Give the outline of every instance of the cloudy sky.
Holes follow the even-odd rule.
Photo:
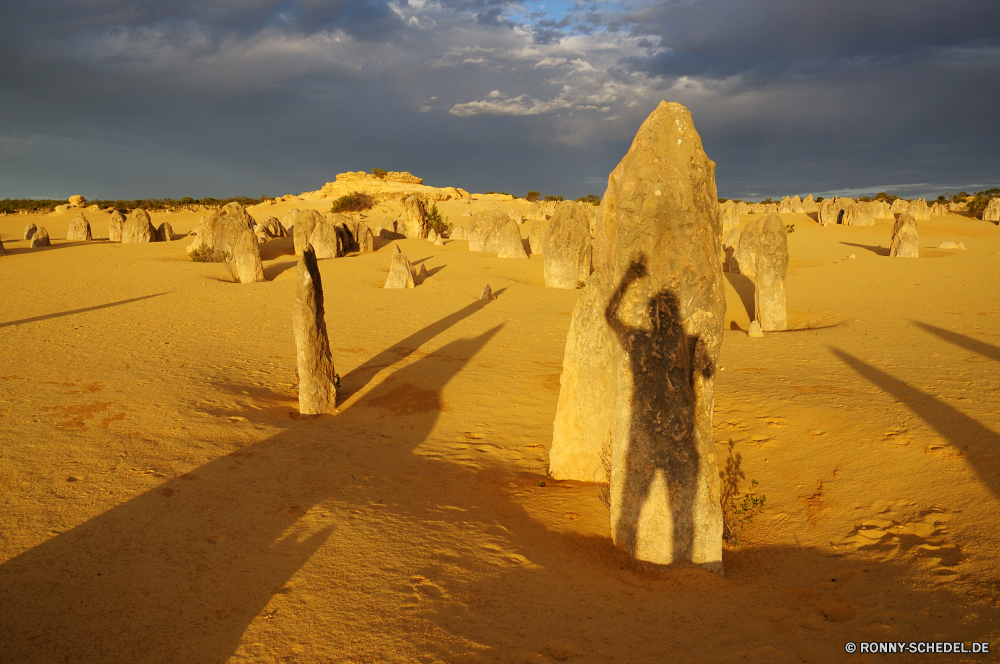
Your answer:
[[[64,197],[77,192],[90,198],[273,195],[316,189],[345,170],[409,170],[433,185],[524,194],[528,189],[574,197],[602,191],[642,121],[662,98],[690,107],[708,154],[716,163],[720,196],[758,199],[775,195],[887,190],[907,196],[1000,185],[1000,3],[995,0],[679,0],[613,2],[464,0],[0,0],[0,197]]]

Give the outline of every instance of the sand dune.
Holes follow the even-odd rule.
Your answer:
[[[108,243],[107,214],[88,212],[94,242],[65,241],[72,214],[0,217],[2,308],[0,316],[0,496],[0,662],[469,662],[866,661],[844,653],[845,641],[989,641],[1000,650],[1000,577],[996,531],[1000,502],[1000,416],[996,409],[1000,355],[1000,228],[956,215],[920,222],[920,259],[888,258],[891,220],[864,227],[818,226],[813,215],[789,214],[788,332],[746,337],[754,306],[751,281],[726,272],[727,314],[713,422],[724,479],[758,480],[767,505],[739,546],[725,549],[725,577],[691,569],[644,572],[611,545],[607,512],[593,484],[552,481],[546,475],[567,327],[579,291],[543,288],[541,257],[515,261],[467,251],[467,242],[398,241],[410,260],[431,275],[418,289],[383,290],[392,246],[383,240],[375,253],[320,261],[334,362],[342,384],[338,414],[298,420],[291,316],[295,262],[289,237],[261,245],[267,283],[233,284],[222,265],[189,262],[182,241],[141,245]],[[28,220],[48,229],[53,246],[32,250],[20,236]],[[287,202],[249,212],[280,217],[291,207],[327,209],[329,200]],[[153,215],[183,234],[197,225],[200,213]],[[437,203],[451,222],[466,223],[463,201]],[[391,202],[366,213],[372,228],[399,208]],[[476,300],[487,282],[499,296],[494,302]],[[967,251],[937,249],[944,239],[966,244]]]

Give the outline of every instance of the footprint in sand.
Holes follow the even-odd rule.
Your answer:
[[[953,568],[964,559],[959,546],[950,541],[947,527],[952,514],[943,508],[931,507],[924,510],[909,513],[887,510],[873,518],[867,519],[855,526],[852,532],[845,537],[843,542],[860,550],[883,553],[888,557],[899,555],[911,555],[924,560],[933,573],[943,576],[958,575]]]

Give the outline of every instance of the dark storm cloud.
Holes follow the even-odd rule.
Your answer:
[[[602,192],[608,173],[622,156],[639,124],[661,98],[690,107],[710,157],[717,161],[720,195],[763,196],[898,185],[909,192],[1000,181],[997,77],[1000,73],[1000,3],[963,1],[806,2],[787,0],[642,1],[612,2],[469,0],[350,1],[344,0],[52,0],[45,2],[0,2],[0,96],[0,195],[162,196],[285,193],[317,188],[340,171],[379,167],[417,172],[430,183],[524,193],[528,188],[574,196]]]

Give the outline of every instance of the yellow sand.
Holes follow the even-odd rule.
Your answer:
[[[185,240],[147,245],[109,244],[106,213],[89,213],[96,241],[65,242],[68,214],[1,217],[0,414],[0,662],[767,662],[888,661],[843,652],[846,641],[978,640],[1000,651],[997,529],[1000,512],[1000,378],[1000,230],[993,224],[955,216],[920,223],[920,259],[889,259],[889,221],[869,228],[820,227],[807,215],[786,215],[792,261],[787,282],[790,332],[747,338],[753,290],[746,278],[726,274],[729,310],[714,412],[718,450],[727,479],[757,480],[767,503],[739,546],[725,550],[725,577],[690,569],[659,573],[639,570],[610,544],[608,514],[594,485],[548,480],[546,468],[566,333],[578,292],[542,288],[542,259],[519,260],[469,252],[463,240],[437,247],[418,239],[398,243],[415,265],[425,264],[432,276],[414,290],[383,290],[392,251],[321,261],[331,342],[343,396],[337,415],[297,420],[291,311],[296,266],[288,239],[262,245],[268,283],[234,285],[221,265],[186,261]],[[54,247],[32,250],[20,237],[28,220],[48,228]],[[185,234],[201,214],[153,215]],[[466,203],[446,202],[438,208],[461,224]],[[475,300],[487,282],[501,295],[494,303]],[[384,204],[366,216],[373,227],[395,208]],[[250,210],[280,218],[294,203]],[[964,242],[968,251],[934,249],[944,239]],[[893,661],[936,661],[898,654]],[[329,201],[294,202],[321,209]],[[951,655],[947,662],[984,660]]]

